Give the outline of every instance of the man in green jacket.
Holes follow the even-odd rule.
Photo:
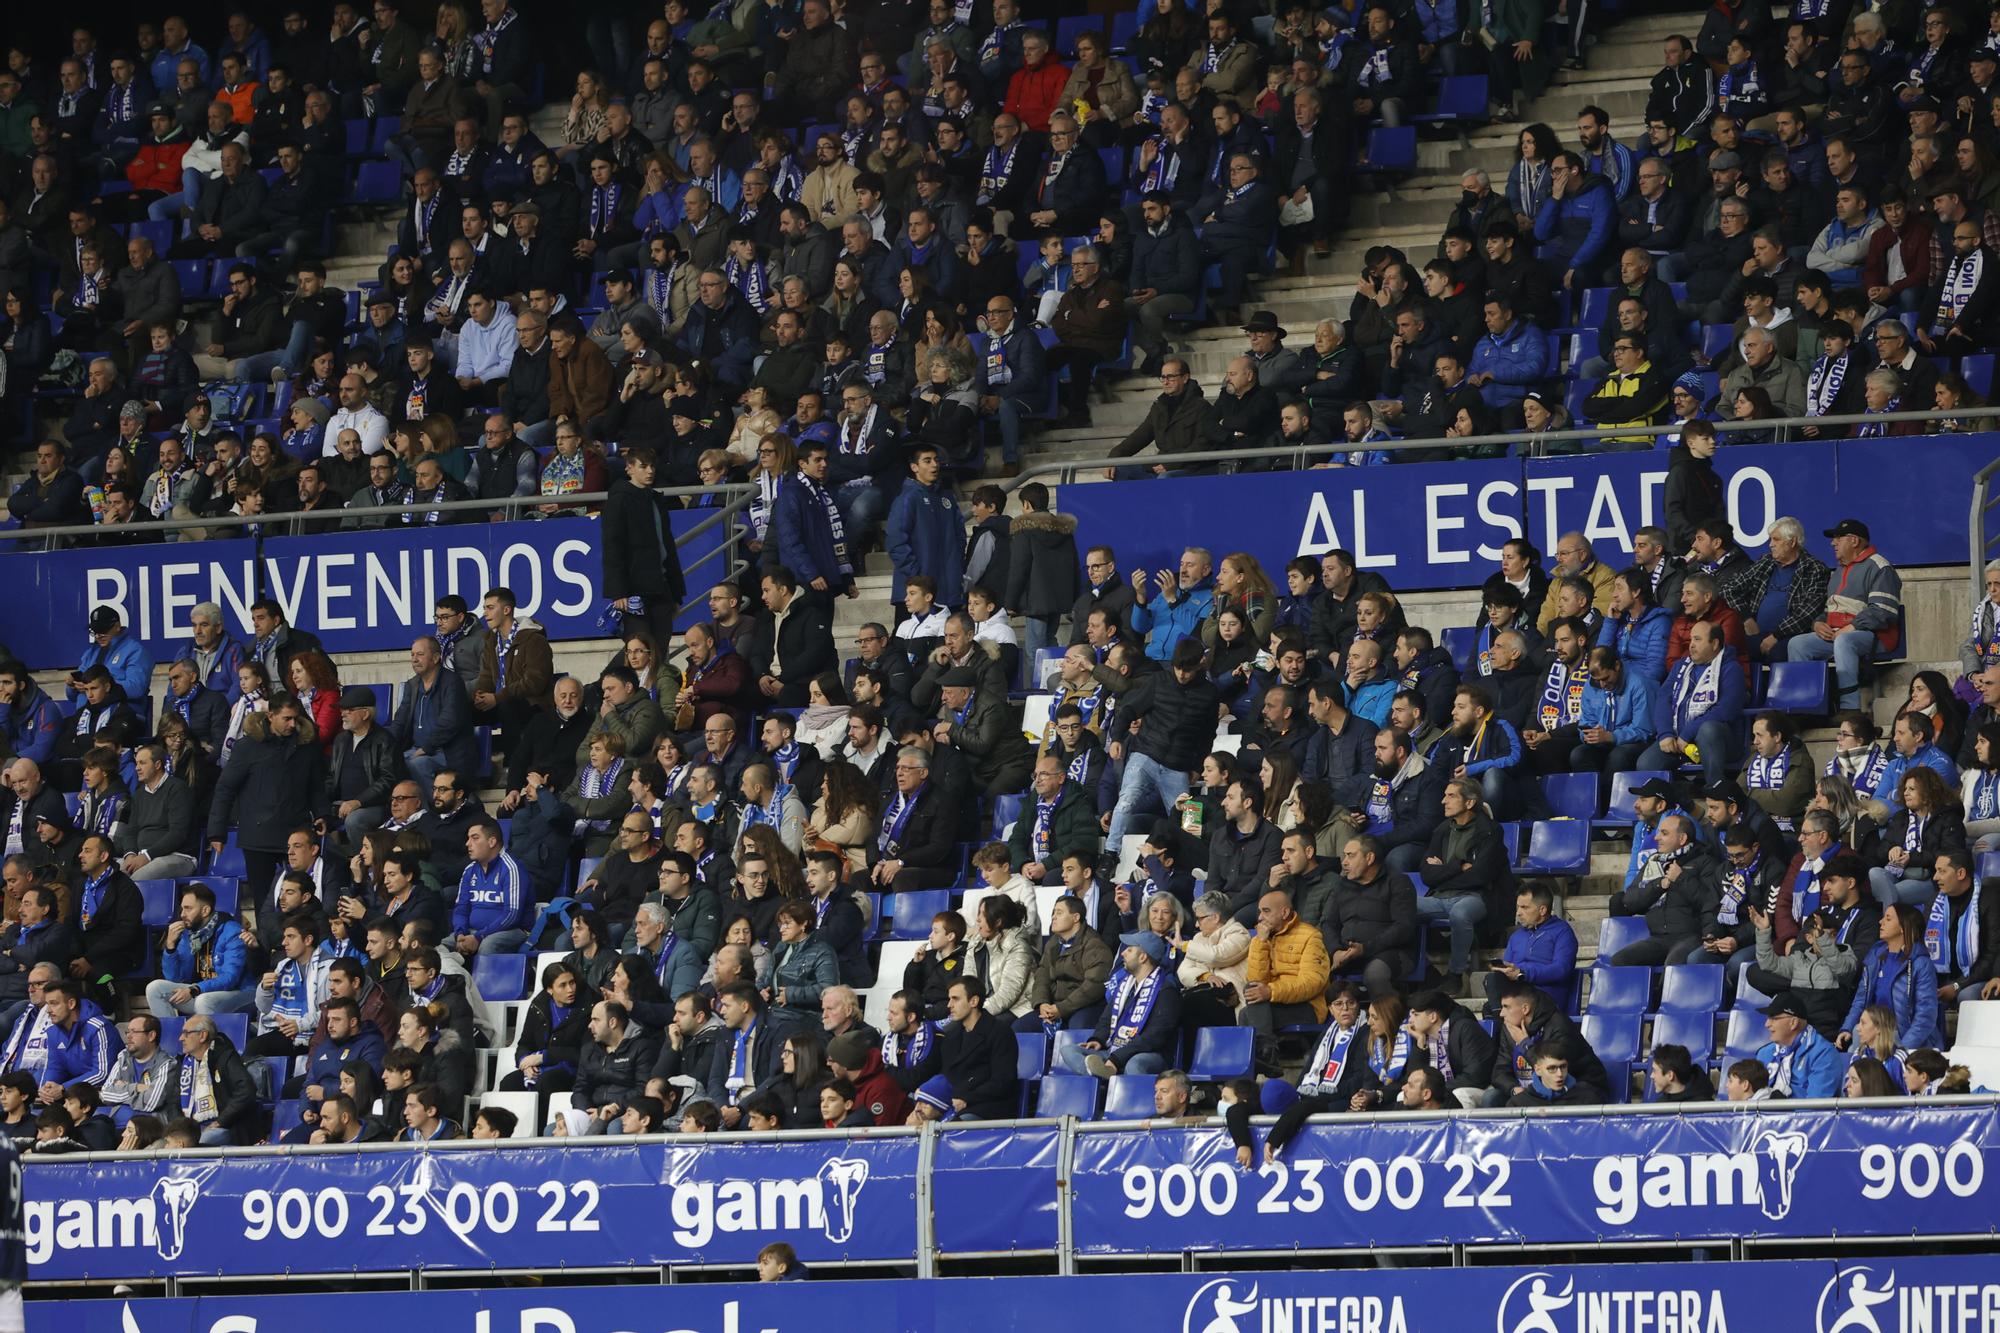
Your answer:
[[[1099,847],[1099,826],[1090,794],[1080,785],[1067,780],[1064,763],[1053,755],[1045,755],[1036,762],[1033,778],[1033,803],[1023,807],[1008,840],[1010,864],[1026,878],[1039,884],[1057,881],[1063,857],[1071,853],[1080,853],[1094,861]]]

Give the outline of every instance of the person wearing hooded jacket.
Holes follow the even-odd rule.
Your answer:
[[[828,1064],[853,1082],[856,1093],[856,1107],[867,1114],[871,1123],[879,1127],[903,1126],[908,1113],[908,1095],[883,1066],[880,1049],[858,1033],[847,1033],[833,1039],[827,1046]]]
[[[1487,1107],[1503,1106],[1533,1079],[1534,1052],[1551,1042],[1566,1051],[1572,1082],[1590,1087],[1598,1101],[1609,1100],[1612,1090],[1611,1076],[1575,1023],[1547,993],[1524,981],[1506,983],[1500,993],[1500,1011],[1493,1030],[1498,1055],[1493,1064],[1493,1082],[1483,1101]]]
[[[657,462],[650,450],[636,449],[625,455],[626,475],[610,484],[600,521],[603,565],[602,593],[630,622],[641,619],[650,628],[656,643],[665,644],[672,637],[674,617],[686,595],[686,583],[671,524],[669,503],[652,489]]]
[[[0,713],[0,742],[14,758],[29,760],[45,768],[53,757],[64,719],[56,703],[46,695],[25,668],[15,666],[0,672],[0,703],[7,704],[4,713]],[[11,684],[11,693],[4,689]]]
[[[1535,218],[1536,258],[1562,273],[1562,285],[1572,291],[1593,285],[1617,222],[1617,205],[1608,181],[1588,172],[1578,154],[1566,151],[1557,155],[1550,167],[1550,191]]]
[[[1019,490],[1020,512],[1009,524],[1008,576],[1001,596],[1008,611],[1023,616],[1025,624],[1023,654],[1031,663],[1040,648],[1056,645],[1059,618],[1074,607],[1083,589],[1075,538],[1076,519],[1051,512],[1048,486],[1032,481]],[[1129,587],[1121,583],[1111,590],[1130,596]]]
[[[907,578],[924,573],[935,579],[943,599],[949,602],[961,599],[964,580],[964,522],[950,487],[941,483],[942,461],[939,450],[931,443],[919,442],[910,449],[908,478],[888,511],[884,541],[894,569],[892,596],[895,603],[902,603]]]

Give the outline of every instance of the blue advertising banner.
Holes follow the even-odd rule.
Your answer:
[[[2000,1143],[1993,1106],[1928,1106],[1903,1110],[1860,1109],[1644,1115],[1392,1118],[1309,1124],[1275,1164],[1240,1171],[1228,1134],[1219,1128],[1136,1127],[1078,1132],[1072,1169],[1073,1231],[1080,1254],[1131,1256],[1216,1248],[1247,1251],[1441,1244],[1548,1243],[1791,1237],[1987,1234],[1993,1210],[1981,1190]]]
[[[1144,1329],[1164,1333],[1706,1333],[1991,1333],[2000,1303],[2000,1260],[1993,1257],[1861,1257],[1852,1260],[1387,1270],[1277,1271],[1224,1274],[794,1282],[440,1292],[28,1302],[28,1333],[350,1333],[359,1328],[423,1328],[429,1333],[616,1333],[638,1329],[685,1333],[823,1333],[829,1329],[864,1329],[871,1333],[1038,1333],[1075,1329]]]
[[[808,1262],[842,1260],[908,1261],[916,1252],[918,1138],[913,1134],[774,1140],[757,1144],[701,1141],[200,1157],[86,1163],[34,1162],[24,1174],[25,1216],[31,1281],[203,1275],[514,1268],[549,1271],[571,1268],[749,1263],[768,1241],[785,1240]]]
[[[9,647],[35,669],[74,665],[85,646],[88,610],[110,604],[161,662],[191,634],[187,615],[199,602],[217,603],[233,635],[250,638],[250,605],[266,594],[278,602],[290,623],[322,637],[342,651],[396,651],[431,629],[435,599],[455,592],[476,609],[485,589],[501,584],[514,590],[520,613],[536,620],[554,641],[614,634],[600,591],[602,566],[597,519],[567,518],[334,533],[321,536],[249,538],[0,555],[0,621]],[[721,558],[696,563],[723,543],[726,526],[719,523],[681,547],[691,591],[722,580]],[[713,512],[695,509],[674,515],[674,531],[683,535]],[[698,605],[682,623],[705,614]]]
[[[938,1136],[932,1166],[933,1212],[937,1247],[943,1255],[1056,1250],[1059,1236],[1055,1183],[1061,1131],[1054,1125],[1012,1129],[945,1125]]]
[[[1563,531],[1583,530],[1602,560],[1619,569],[1629,561],[1632,535],[1639,527],[1664,524],[1665,450],[1529,460],[1462,461],[1081,485],[1064,489],[1059,506],[1078,520],[1078,544],[1103,543],[1116,549],[1122,571],[1172,569],[1184,544],[1248,551],[1275,577],[1287,560],[1343,547],[1401,591],[1476,587],[1493,570],[1503,542],[1525,534],[1547,555]],[[1819,533],[1843,517],[1858,517],[1884,538],[1889,557],[1902,567],[1960,563],[1965,557],[1962,506],[1950,496],[1993,456],[1994,435],[1978,435],[1724,447],[1716,457],[1741,545],[1760,548],[1777,516],[1797,516],[1824,559]]]

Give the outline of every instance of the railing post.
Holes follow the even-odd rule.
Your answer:
[[[1073,1214],[1073,1193],[1071,1180],[1074,1164],[1074,1152],[1077,1121],[1074,1116],[1064,1116],[1060,1123],[1056,1180],[1057,1194],[1057,1250],[1058,1274],[1071,1277],[1076,1272]]]
[[[916,1217],[916,1274],[919,1279],[935,1277],[938,1258],[935,1219],[935,1196],[933,1176],[940,1126],[938,1121],[925,1121],[919,1133],[915,1197]]]

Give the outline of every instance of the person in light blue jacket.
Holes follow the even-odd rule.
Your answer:
[[[1830,1042],[1813,1029],[1807,1019],[1803,1002],[1794,991],[1782,992],[1762,1011],[1771,1038],[1754,1057],[1767,1068],[1772,1095],[1796,1100],[1838,1097],[1847,1062],[1846,1057]]]
[[[1520,429],[1523,424],[1519,406],[1529,391],[1547,379],[1549,371],[1548,336],[1529,320],[1516,318],[1509,299],[1503,293],[1491,292],[1485,295],[1483,310],[1486,334],[1473,345],[1467,382],[1478,388],[1483,403],[1502,415],[1505,428]]]
[[[1569,771],[1613,773],[1632,770],[1639,754],[1652,744],[1657,734],[1654,721],[1656,685],[1635,671],[1612,648],[1600,645],[1591,651],[1587,660],[1588,682],[1583,695],[1578,732],[1580,743],[1570,754]]]
[[[1666,654],[1672,623],[1672,613],[1657,603],[1649,572],[1633,565],[1613,577],[1610,598],[1610,611],[1599,631],[1597,644],[1614,649],[1631,674],[1641,676],[1656,687],[1666,678]]]
[[[1199,638],[1202,625],[1209,619],[1214,601],[1213,556],[1207,549],[1188,546],[1181,555],[1177,575],[1161,569],[1152,579],[1156,592],[1149,592],[1145,570],[1135,570],[1131,578],[1135,600],[1129,616],[1133,631],[1147,636],[1146,656],[1162,663],[1172,660],[1174,647],[1182,638]]]
[[[151,654],[136,638],[125,633],[120,613],[112,606],[102,605],[94,609],[88,619],[90,641],[71,680],[70,694],[73,699],[81,699],[82,693],[77,679],[94,665],[103,665],[116,683],[124,689],[127,699],[137,702],[148,698],[154,662]]]

